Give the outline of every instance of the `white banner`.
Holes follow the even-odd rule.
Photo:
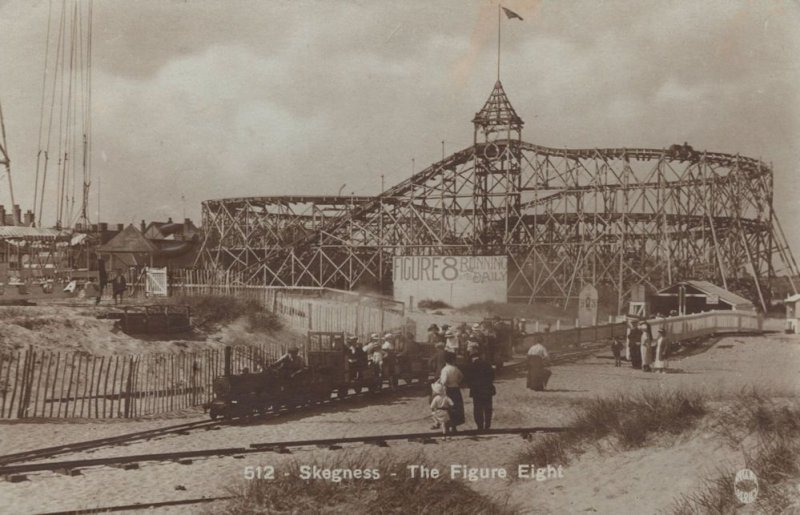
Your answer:
[[[420,300],[440,300],[454,307],[460,307],[475,303],[490,301],[503,303],[507,301],[507,256],[395,256],[393,260],[393,275],[394,299],[406,303],[413,302],[415,308]]]

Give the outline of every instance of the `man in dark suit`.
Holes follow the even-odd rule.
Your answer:
[[[473,414],[478,431],[490,429],[493,411],[493,397],[496,392],[494,385],[494,371],[492,366],[481,358],[479,354],[473,354],[470,356],[471,362],[468,369],[467,379],[470,390],[470,396],[473,401]]]

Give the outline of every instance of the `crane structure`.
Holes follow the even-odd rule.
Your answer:
[[[474,144],[450,155],[373,197],[325,196],[279,196],[208,200],[202,203],[204,238],[198,266],[238,274],[243,283],[289,287],[308,286],[353,289],[365,287],[391,292],[393,256],[408,255],[507,256],[509,302],[555,302],[567,306],[587,282],[596,286],[605,302],[615,302],[620,313],[633,290],[642,284],[654,290],[684,279],[706,279],[749,297],[766,310],[776,277],[796,278],[799,271],[773,207],[773,169],[762,161],[744,156],[697,150],[685,143],[660,149],[627,148],[558,149],[527,143],[522,137],[524,123],[513,108],[499,79],[484,105],[473,118]]]

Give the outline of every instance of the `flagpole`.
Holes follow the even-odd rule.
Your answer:
[[[501,38],[501,6],[498,2],[498,37],[497,60],[497,81],[500,82],[500,60]]]

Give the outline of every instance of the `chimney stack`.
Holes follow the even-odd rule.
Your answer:
[[[146,230],[146,225],[145,220],[141,220],[140,225],[140,230],[143,234]]]
[[[104,222],[100,222],[98,225],[99,229],[100,232],[104,232],[108,231],[108,223]]]
[[[123,223],[118,223],[116,227],[118,232],[122,232],[124,229],[125,228]]]
[[[13,205],[13,213],[14,221],[13,225],[20,225],[22,221],[21,210],[20,205]]]
[[[34,215],[32,211],[31,210],[27,210],[24,216],[24,225],[27,226],[33,226],[34,222]]]
[[[6,212],[5,207],[4,205],[0,204],[0,225],[6,225]]]

